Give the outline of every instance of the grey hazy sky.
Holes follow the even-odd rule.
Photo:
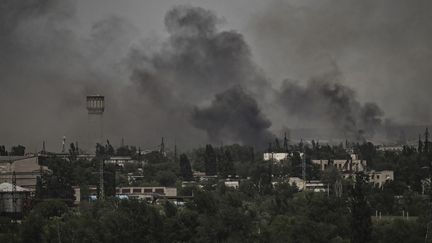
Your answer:
[[[46,1],[34,11],[29,8],[22,8],[13,0],[4,0],[8,3],[0,11],[0,31],[5,32],[0,39],[0,51],[3,57],[0,61],[0,110],[9,116],[2,119],[0,131],[0,144],[24,143],[33,151],[40,148],[43,139],[47,140],[50,150],[60,149],[61,136],[65,135],[72,141],[84,139],[87,135],[85,129],[87,119],[83,104],[85,95],[91,93],[102,93],[106,95],[110,113],[106,114],[106,132],[115,145],[124,136],[129,143],[150,147],[157,143],[160,136],[167,136],[190,147],[189,133],[199,143],[207,142],[205,133],[188,125],[187,113],[181,111],[176,114],[178,126],[170,128],[172,117],[149,103],[137,90],[136,83],[130,80],[131,72],[127,68],[131,48],[138,48],[143,58],[150,57],[154,52],[164,53],[163,45],[169,36],[165,29],[164,14],[176,5],[186,4],[202,7],[214,12],[219,18],[218,30],[234,30],[243,35],[252,52],[251,60],[257,64],[258,76],[267,78],[269,88],[256,98],[265,115],[272,121],[271,131],[276,132],[287,126],[293,128],[304,126],[302,119],[274,107],[268,96],[280,89],[284,79],[296,80],[304,85],[311,79],[335,72],[339,74],[338,82],[353,89],[360,103],[373,102],[378,104],[384,112],[384,118],[390,118],[399,123],[426,125],[432,121],[431,99],[432,55],[432,2],[425,0],[362,0],[193,0],[66,0],[56,5],[53,1]],[[198,105],[209,105],[214,97],[193,101]],[[26,0],[34,3],[40,0]]]
[[[324,0],[320,1],[308,0],[271,0],[267,1],[251,0],[197,0],[193,1],[181,0],[126,0],[122,1],[108,0],[80,0],[78,11],[81,21],[93,22],[110,14],[120,15],[128,19],[141,30],[143,35],[164,34],[163,18],[167,9],[177,4],[189,4],[206,8],[212,10],[225,19],[222,29],[234,29],[245,35],[246,40],[252,48],[255,59],[273,81],[277,83],[286,78],[305,80],[330,70],[335,62],[345,78],[344,82],[356,90],[360,99],[378,102],[385,110],[388,117],[392,117],[403,121],[422,124],[430,122],[431,112],[429,90],[431,62],[431,20],[432,4],[425,0],[404,1],[400,0],[362,1]]]

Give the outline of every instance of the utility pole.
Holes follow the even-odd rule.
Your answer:
[[[162,139],[160,147],[160,152],[164,157],[165,155],[165,150],[164,137],[162,137]]]
[[[16,174],[14,169],[12,176],[12,198],[13,214],[14,220],[16,223],[17,217],[17,206],[16,189]]]
[[[285,131],[284,138],[284,144],[283,144],[285,152],[288,152],[288,141],[286,132]]]
[[[177,146],[175,142],[174,149],[174,162],[177,162]]]
[[[306,155],[307,154],[303,153],[302,160],[302,178],[306,184],[306,161],[305,157]]]
[[[66,136],[63,136],[62,145],[62,153],[65,153],[66,147],[65,149],[66,143]]]
[[[46,154],[46,144],[44,140],[43,143],[42,154]]]
[[[104,184],[104,161],[102,157],[101,159],[99,169],[99,186],[100,200],[104,200],[105,199]]]

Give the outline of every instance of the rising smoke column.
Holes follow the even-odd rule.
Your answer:
[[[195,109],[192,116],[192,121],[195,126],[206,131],[212,141],[217,142],[226,141],[230,142],[235,141],[239,141],[245,144],[252,144],[256,146],[261,147],[273,139],[273,135],[269,131],[271,123],[262,113],[255,99],[243,89],[238,86],[216,95],[210,106]]]
[[[214,13],[199,7],[183,6],[177,6],[166,13],[165,24],[169,37],[159,46],[155,52],[149,52],[148,47],[136,48],[131,51],[130,60],[130,66],[132,73],[132,79],[142,87],[142,92],[151,97],[158,104],[165,102],[170,99],[186,101],[192,103],[201,101],[234,85],[246,85],[251,89],[266,85],[267,81],[253,63],[249,47],[244,40],[242,35],[234,31],[221,31],[216,27],[220,21]]]
[[[342,82],[356,91],[360,100],[372,100],[378,103],[388,116],[398,123],[424,126],[432,122],[432,111],[430,91],[432,87],[431,77],[432,49],[432,1],[426,0],[407,1],[403,0],[343,0],[312,0],[290,1],[270,0],[250,18],[248,24],[253,33],[250,35],[256,55],[260,55],[261,64],[269,75],[276,80],[282,80],[288,77],[295,80],[305,80],[327,73],[333,69],[333,60],[337,61],[346,78]]]
[[[263,139],[269,138],[269,131],[270,123],[260,111],[255,100],[260,89],[268,86],[267,80],[252,61],[250,49],[244,40],[242,35],[234,31],[222,31],[218,29],[218,24],[222,21],[212,12],[199,7],[183,6],[177,6],[166,13],[165,24],[169,36],[158,48],[156,52],[149,52],[147,48],[137,47],[131,51],[129,63],[132,72],[131,78],[138,86],[141,93],[155,106],[166,111],[170,121],[185,121],[190,122],[189,126],[203,130],[207,133],[212,141],[230,140],[228,142],[240,142],[248,144],[266,143]],[[200,108],[204,104],[211,102],[213,96],[215,97],[210,107]],[[185,127],[176,127],[181,131]]]
[[[281,90],[278,95],[278,100],[283,108],[291,116],[314,121],[318,124],[334,131],[339,137],[343,137],[352,141],[357,141],[361,142],[365,141],[365,137],[372,137],[375,131],[381,124],[383,112],[375,103],[368,103],[362,104],[357,100],[355,92],[350,88],[342,84],[338,80],[338,75],[331,74],[318,78],[311,79],[306,85],[300,85],[299,83],[291,81],[285,81]]]

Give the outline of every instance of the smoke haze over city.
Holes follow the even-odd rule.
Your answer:
[[[431,123],[431,86],[432,2],[423,0],[348,1],[326,0],[322,1],[274,0],[267,2],[243,0],[229,1],[145,1],[131,0],[121,1],[102,1],[4,0],[0,6],[0,110],[2,114],[0,133],[1,142],[8,145],[23,143],[32,151],[41,149],[42,141],[47,141],[47,149],[60,150],[62,136],[66,136],[69,142],[85,143],[88,126],[85,96],[98,93],[107,97],[104,119],[104,135],[114,144],[119,143],[123,137],[128,143],[150,148],[166,137],[169,144],[178,143],[184,148],[207,143],[240,143],[263,147],[271,140],[289,130],[304,129],[325,129],[334,138],[362,141],[369,139],[384,140],[393,126],[425,126]]]

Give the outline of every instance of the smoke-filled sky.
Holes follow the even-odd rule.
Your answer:
[[[162,136],[184,148],[208,142],[217,143],[237,142],[259,146],[266,145],[273,135],[280,135],[284,129],[317,128],[330,130],[336,136],[356,140],[373,137],[387,123],[423,125],[430,124],[432,117],[430,91],[432,71],[432,2],[424,0],[366,0],[362,1],[348,0],[272,0],[268,1],[248,0],[199,1],[173,0],[62,0],[3,0],[0,8],[0,144],[24,144],[32,151],[40,149],[43,140],[47,141],[48,150],[58,151],[61,147],[61,138],[65,135],[69,142],[78,141],[85,147],[89,140],[89,122],[84,105],[85,95],[98,93],[106,96],[107,106],[104,118],[104,134],[116,146],[124,136],[126,142],[146,148],[153,148]]]

